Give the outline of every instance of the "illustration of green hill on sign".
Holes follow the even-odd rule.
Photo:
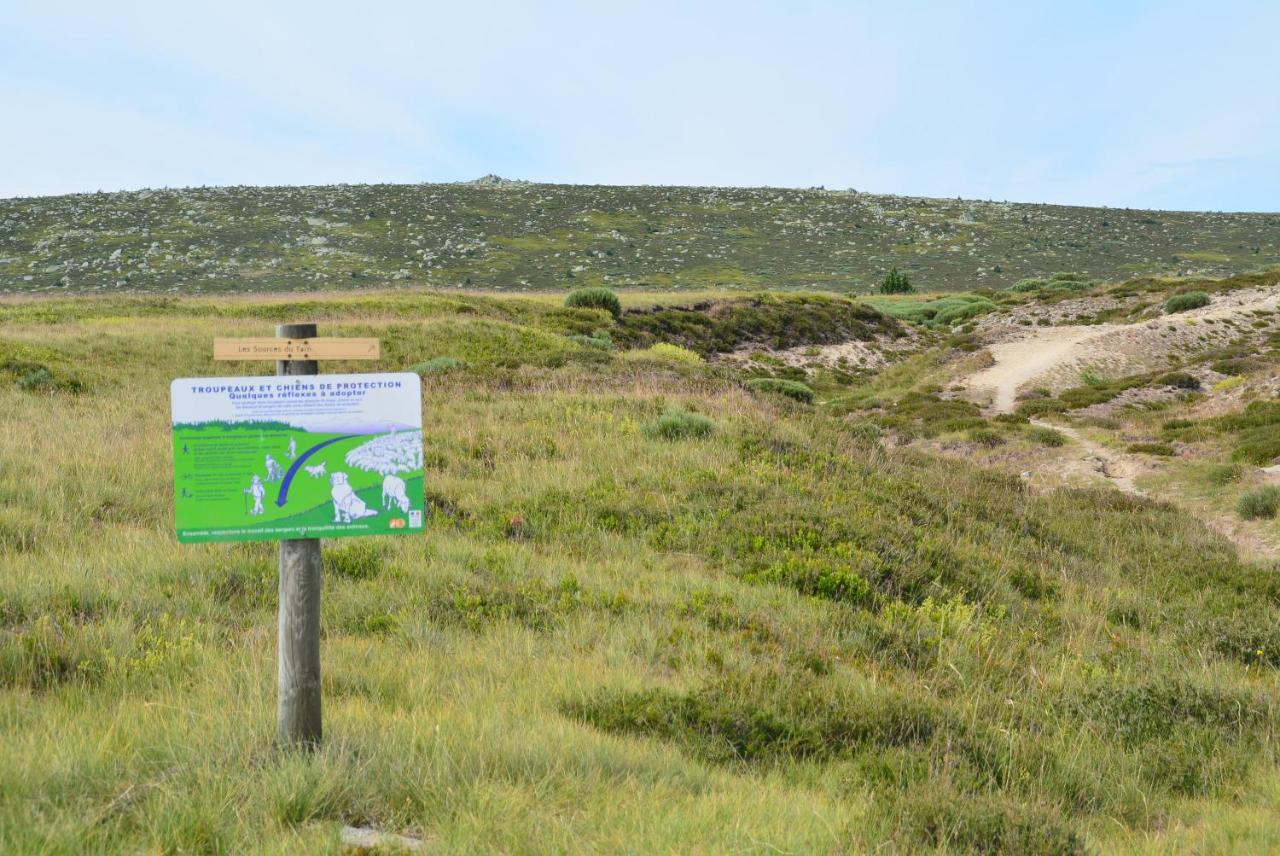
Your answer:
[[[171,385],[173,427],[176,527],[180,542],[271,540],[417,533],[424,526],[420,379],[414,373],[177,379]]]

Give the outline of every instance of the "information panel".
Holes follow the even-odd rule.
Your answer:
[[[171,385],[177,537],[182,542],[270,540],[418,533],[423,529],[423,466],[420,378],[412,373],[321,375],[177,379]]]

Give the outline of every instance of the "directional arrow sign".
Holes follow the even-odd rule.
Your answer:
[[[380,341],[375,338],[344,338],[320,337],[304,339],[257,338],[218,338],[214,340],[214,360],[375,360],[380,358]]]

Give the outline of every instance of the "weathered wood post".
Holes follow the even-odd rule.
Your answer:
[[[320,540],[315,538],[280,540],[279,549],[278,640],[278,741],[283,746],[316,747],[322,738],[320,651],[320,617],[322,566]],[[314,360],[277,360],[277,376],[318,375],[318,362]],[[276,325],[276,338],[300,339],[316,337],[318,331],[314,323]]]

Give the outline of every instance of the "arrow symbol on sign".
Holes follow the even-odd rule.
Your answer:
[[[281,483],[276,504],[279,508],[286,504],[289,487],[298,470],[308,458],[321,449],[327,446],[360,435],[343,435],[314,445],[301,454],[293,463],[285,475]]]

